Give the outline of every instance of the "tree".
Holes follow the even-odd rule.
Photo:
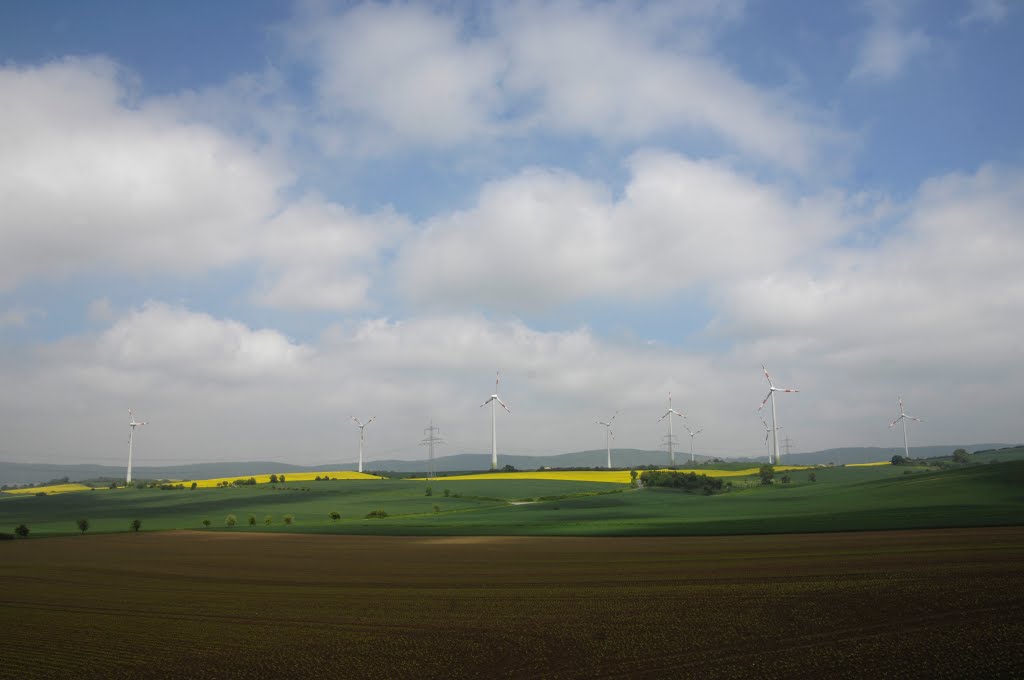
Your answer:
[[[230,514],[226,516],[225,521],[226,526],[232,527],[237,524],[237,518],[234,514]]]
[[[273,521],[272,516],[268,514],[269,515],[265,515],[264,520],[264,524],[269,526],[270,525],[271,525]]]
[[[425,496],[432,496],[432,487],[428,485],[425,489]]]
[[[286,514],[283,518],[285,524],[289,525],[293,524],[294,516],[290,514]]]
[[[248,517],[248,525],[253,527],[256,523],[256,518],[253,514]]]
[[[909,463],[910,461],[909,459],[901,455],[896,454],[891,459],[891,465],[904,465]]]
[[[77,522],[77,527],[83,535],[89,528],[90,524],[87,519],[79,519]]]
[[[511,464],[507,464],[502,468],[502,472],[513,472],[517,471],[515,467]]]
[[[769,485],[773,483],[774,475],[774,466],[767,464],[761,466],[759,471],[760,483],[763,485]]]
[[[204,526],[209,527],[211,523],[212,522],[208,519],[203,519],[202,522]]]
[[[809,473],[808,477],[808,481],[812,482],[816,482],[816,473],[812,471],[812,472]]]
[[[28,536],[30,532],[30,530],[25,524],[21,524],[16,527],[14,531],[17,536],[24,538]]]
[[[451,492],[448,488],[444,489],[443,494],[446,497],[450,497],[451,493]]]
[[[955,450],[952,455],[954,463],[968,463],[970,460],[968,452],[964,448],[960,448]]]
[[[433,511],[435,514],[440,513],[441,510],[439,505],[435,504],[433,506]]]
[[[791,479],[790,475],[786,472],[781,478],[782,483],[786,484],[790,484]]]
[[[282,475],[279,475],[278,480],[279,482],[284,483],[286,482],[286,479],[284,474],[280,474]]]
[[[137,533],[140,529],[142,524],[139,519],[134,519],[130,524],[130,528],[132,531]]]
[[[634,488],[638,487],[637,479],[638,475],[637,471],[635,469],[630,471],[630,476],[631,480],[629,485]]]
[[[197,482],[193,481],[191,484],[191,490],[194,490],[198,487]]]
[[[334,511],[330,513],[330,517],[331,519],[336,521],[340,519],[341,517],[340,513]]]
[[[272,483],[276,483],[278,482],[278,478],[276,474],[271,474],[270,477],[269,481]]]

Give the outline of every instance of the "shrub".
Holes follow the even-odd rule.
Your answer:
[[[691,493],[698,492],[708,495],[721,492],[725,483],[719,478],[714,478],[692,472],[688,472],[653,470],[646,470],[638,477],[645,487],[661,487],[679,489]]]
[[[287,480],[286,479],[284,474],[282,474],[278,476],[278,481],[282,483],[283,483]]]
[[[89,528],[90,524],[87,519],[79,519],[77,522],[77,527],[83,535]]]
[[[256,518],[253,514],[248,517],[248,525],[253,527],[256,523]]]
[[[284,522],[287,526],[292,524],[294,520],[294,516],[290,514],[286,514],[283,518]]]
[[[785,484],[789,484],[791,480],[790,474],[786,473],[788,474],[784,474],[781,478],[782,483]]]
[[[130,524],[130,528],[132,531],[137,533],[140,529],[142,524],[139,519],[134,519]]]
[[[237,521],[237,517],[233,514],[226,515],[225,522],[226,526],[232,527],[236,525]]]
[[[278,482],[278,478],[276,474],[271,474],[269,479],[270,483],[276,483]]]
[[[382,510],[374,510],[369,513],[364,517],[368,519],[371,518],[386,518],[388,515],[388,513]]]
[[[14,533],[19,537],[23,538],[28,536],[31,530],[24,524],[20,524],[15,528]]]
[[[268,526],[272,524],[272,516],[268,514],[269,515],[265,515],[264,520],[264,524]]]
[[[428,497],[432,496],[432,487],[428,485],[425,489],[425,493],[424,495]]]
[[[340,513],[339,513],[335,511],[330,513],[330,517],[331,519],[336,521],[340,519],[341,517]]]
[[[760,481],[762,485],[768,485],[773,483],[774,475],[774,466],[769,464],[760,466],[759,473]]]
[[[443,494],[445,497],[449,497],[451,494],[451,492],[448,488],[444,489]]]
[[[202,522],[204,526],[209,527],[211,523],[212,522],[208,519],[203,519]]]
[[[440,513],[441,509],[439,505],[435,504],[433,506],[433,511],[435,514]]]
[[[959,448],[954,451],[952,455],[953,462],[958,463],[966,463],[970,462],[970,455],[964,448]]]
[[[808,477],[808,481],[812,482],[816,482],[816,473],[812,471],[812,472],[809,473]]]

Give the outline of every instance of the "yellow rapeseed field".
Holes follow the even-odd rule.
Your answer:
[[[41,493],[54,494],[90,490],[91,487],[80,484],[73,483],[63,484],[16,489],[8,489],[2,493],[17,494],[32,494]]]
[[[876,462],[872,462],[853,464],[848,464],[845,466],[849,467],[870,466],[874,466],[891,465],[891,461],[880,461]]]
[[[275,473],[279,477],[283,474],[285,478],[285,483],[311,481],[319,477],[329,476],[332,480],[337,479],[347,480],[362,479],[381,479],[381,477],[364,473],[349,471],[329,471],[325,472],[295,472]],[[179,482],[173,483],[182,483],[189,488],[194,481],[198,488],[213,488],[224,482],[232,483],[237,479],[244,479],[255,478],[257,483],[270,483],[270,474],[262,474],[260,475],[242,475],[227,477]]]

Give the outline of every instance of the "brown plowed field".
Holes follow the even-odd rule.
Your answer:
[[[186,532],[74,537],[0,542],[0,676],[15,678],[522,678],[692,677],[697,678],[1024,678],[1024,527],[1007,528],[711,538],[436,538],[204,533]]]

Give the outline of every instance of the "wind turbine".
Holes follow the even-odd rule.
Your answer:
[[[685,414],[675,410],[672,406],[672,400],[671,391],[668,394],[668,409],[662,417],[657,421],[660,422],[667,417],[669,418],[668,424],[669,428],[669,433],[667,439],[668,447],[670,458],[670,466],[675,466],[674,453],[674,439],[672,421],[671,415],[675,415],[685,419]]]
[[[800,392],[794,389],[776,388],[772,382],[766,368],[762,365],[763,370],[770,387],[769,393],[762,402],[758,409],[759,412],[770,398],[772,402],[772,431],[773,449],[774,457],[770,453],[769,460],[769,464],[779,464],[779,454],[777,432],[778,428],[777,424],[776,409],[774,394],[777,392],[790,393]]]
[[[497,467],[496,423],[496,404],[500,404],[509,414],[510,410],[504,402],[503,403],[498,395],[498,388],[500,377],[500,371],[496,372],[495,393],[490,396],[480,407],[486,406],[489,402],[492,406],[492,454],[491,469],[496,471]]]
[[[770,446],[768,443],[770,434],[773,428],[766,423],[762,417],[761,421],[765,428],[766,435],[765,436],[765,442],[768,447],[768,456],[769,464],[771,461],[771,451]],[[780,427],[776,429],[783,429],[780,425]]]
[[[360,422],[358,419],[353,416],[352,420],[356,423],[359,428],[359,449],[358,470],[361,474],[363,471],[363,452],[364,430],[375,418],[376,416],[371,417],[365,424]]]
[[[134,430],[136,427],[148,424],[148,421],[139,422],[135,420],[131,407],[128,410],[130,418],[129,454],[126,478],[126,485],[130,484],[132,480],[132,468],[133,446],[133,438]]]
[[[904,412],[903,402],[901,397],[898,398],[900,414],[898,418],[891,422],[889,426],[891,428],[901,421],[903,422],[903,429],[905,448],[905,457],[909,459],[909,449],[907,435],[906,420],[913,420],[919,422],[924,422],[920,419],[909,415]]]
[[[610,452],[610,443],[611,439],[614,439],[614,435],[611,429],[611,426],[617,414],[617,410],[610,420],[606,422],[598,420],[595,423],[606,427],[607,466],[610,470],[612,466]]]
[[[700,429],[695,431],[691,430],[684,422],[684,426],[688,433],[691,438],[691,463],[693,463],[695,459],[694,457],[693,444],[694,437],[702,432],[704,430]]]

